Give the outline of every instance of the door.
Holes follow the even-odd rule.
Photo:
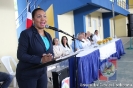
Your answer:
[[[96,29],[97,31],[97,25],[96,20],[93,20],[93,33],[94,33]]]

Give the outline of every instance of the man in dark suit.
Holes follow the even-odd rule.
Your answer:
[[[28,70],[25,71],[25,69],[41,64],[46,63],[52,60],[53,58],[53,50],[52,39],[50,35],[50,34],[43,30],[45,26],[47,21],[46,18],[46,14],[43,9],[39,8],[36,8],[32,13],[32,18],[34,26],[31,26],[30,28],[23,31],[21,33],[19,40],[18,48],[17,53],[17,57],[19,61],[18,65],[17,66],[16,73],[16,77],[18,84],[19,88],[47,88],[47,67],[40,68],[36,69]]]

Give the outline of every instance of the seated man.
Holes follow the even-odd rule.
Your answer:
[[[91,44],[90,40],[88,39],[87,38],[87,34],[83,32],[82,31],[83,37],[82,41],[84,42],[81,42],[84,49],[85,48],[86,48],[90,46]]]
[[[93,34],[88,31],[87,31],[86,35],[87,33],[87,38],[91,41],[93,41],[92,37],[93,39]]]
[[[94,43],[98,43],[96,42],[100,40],[100,38],[98,34],[98,30],[95,30],[93,38],[92,38]]]
[[[14,77],[6,73],[2,72],[0,72],[0,82],[2,82],[2,85],[0,85],[0,88],[8,88],[8,87],[12,81],[13,78]]]
[[[77,37],[78,37],[79,40],[75,40],[75,50],[74,47],[74,40],[72,43],[72,47],[73,51],[76,51],[80,49],[83,49],[82,43],[81,40],[82,42],[83,36],[82,32],[81,34],[80,32]],[[79,41],[80,39],[81,41]]]

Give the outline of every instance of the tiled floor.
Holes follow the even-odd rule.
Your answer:
[[[129,37],[117,37],[122,39],[123,45],[124,45],[131,40],[130,39]]]
[[[118,63],[117,74],[117,81],[96,81],[95,84],[108,84],[113,86],[105,86],[107,87],[103,86],[98,86],[97,88],[133,88],[133,50],[129,50],[127,49],[130,45],[130,41],[129,43],[130,38],[126,37],[122,38],[121,38],[123,42],[125,50],[126,55],[125,53],[124,57],[123,55],[119,61],[118,59],[117,65]],[[92,86],[94,87],[88,87],[91,88],[95,88],[97,87]],[[133,47],[133,44],[132,45]]]

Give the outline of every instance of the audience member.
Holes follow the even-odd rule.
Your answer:
[[[79,40],[75,40],[75,50],[74,47],[74,40],[72,43],[72,47],[73,51],[76,51],[80,49],[83,49],[82,42],[81,42],[83,38],[83,34],[81,33],[80,32],[77,36]],[[81,40],[81,41],[80,42],[80,40]]]
[[[91,45],[91,41],[87,38],[87,33],[85,33],[85,40],[87,44],[87,46],[90,46]]]
[[[94,43],[98,43],[96,42],[100,40],[100,38],[98,34],[98,30],[95,30],[93,38],[92,38]]]
[[[82,41],[83,41],[85,42],[81,42],[83,47],[84,48],[88,47],[92,44],[91,43],[87,38],[86,35],[87,37],[86,33],[82,32],[83,37]]]
[[[66,36],[62,36],[61,41],[62,46],[65,52],[65,55],[68,55],[73,52],[71,47],[68,43],[68,38]],[[59,63],[61,67],[62,66],[69,66],[69,64],[68,60],[64,60],[66,61],[63,61]]]
[[[93,38],[93,34],[88,31],[87,32],[87,37],[92,43],[93,39],[91,38]]]
[[[71,53],[72,52],[72,48],[71,47],[68,43],[68,38],[66,36],[62,36],[61,43],[62,43],[62,47],[63,47],[65,51],[65,55],[67,55]]]
[[[14,77],[9,74],[2,72],[0,72],[0,82],[4,82],[0,85],[0,88],[8,88],[13,79],[13,78]]]
[[[55,60],[57,58],[59,58],[65,55],[65,51],[61,45],[60,46],[58,38],[54,38],[53,41],[53,46],[54,56]]]

